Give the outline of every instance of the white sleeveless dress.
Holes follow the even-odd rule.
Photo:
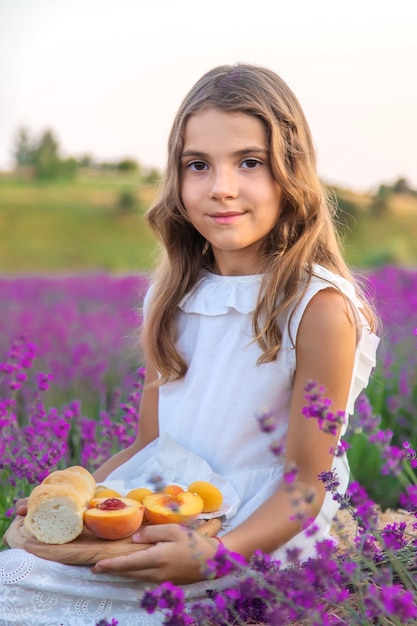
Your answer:
[[[178,348],[189,366],[185,379],[161,386],[159,393],[159,419],[160,437],[111,474],[106,483],[127,491],[134,486],[144,486],[154,473],[160,473],[166,482],[188,483],[195,479],[210,480],[219,485],[225,496],[225,532],[239,524],[255,511],[278,487],[283,477],[283,459],[275,457],[270,450],[271,439],[285,441],[295,364],[295,351],[291,338],[296,340],[298,328],[305,309],[312,297],[322,289],[336,286],[345,294],[363,325],[359,332],[346,414],[352,414],[357,396],[366,387],[372,369],[379,340],[368,328],[359,311],[360,304],[351,283],[320,266],[314,266],[314,276],[292,318],[289,334],[285,318],[281,320],[283,331],[282,347],[275,362],[256,366],[261,349],[252,340],[252,317],[262,276],[221,276],[203,272],[197,284],[181,301],[178,314]],[[162,623],[162,614],[147,615],[138,605],[145,586],[116,576],[91,574],[89,568],[63,565],[46,561],[19,550],[8,550],[0,555],[0,625],[95,625],[98,620],[115,618],[124,626],[155,626]],[[298,546],[303,560],[313,555],[315,541],[328,536],[332,519],[339,507],[328,493],[317,519],[318,533],[311,538],[302,532],[273,554],[285,564],[286,548]],[[266,411],[273,411],[279,428],[271,435],[261,432],[256,417]],[[347,487],[350,476],[346,456],[334,458],[334,466],[339,478],[341,492]],[[214,584],[204,582],[185,586],[186,597],[191,600],[204,595],[204,590]],[[148,298],[145,303],[145,320]]]

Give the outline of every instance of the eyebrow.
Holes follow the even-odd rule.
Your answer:
[[[269,150],[255,146],[250,146],[236,151],[231,154],[235,157],[240,157],[244,156],[249,153],[254,154],[260,154],[268,156],[269,154]],[[190,149],[183,151],[181,157],[184,158],[195,157],[204,159],[208,159],[210,155],[207,153],[196,150]]]

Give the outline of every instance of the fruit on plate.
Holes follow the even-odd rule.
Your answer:
[[[139,487],[133,489],[127,493],[125,497],[131,499],[138,501],[139,503],[143,503],[144,496],[145,497],[153,493],[150,489],[143,487]]]
[[[145,510],[145,519],[154,524],[178,523],[177,524],[187,525],[196,520],[203,510],[204,503],[201,497],[197,494],[184,491],[175,496],[160,492],[149,495],[144,498],[143,503]]]
[[[223,500],[223,496],[220,490],[214,485],[206,481],[195,481],[188,485],[188,492],[197,494],[202,498],[204,505],[202,512],[205,513],[211,513],[217,511],[221,507]]]
[[[109,498],[114,497],[118,498],[122,497],[120,493],[116,490],[110,488],[105,485],[98,485],[96,488],[94,498]]]
[[[167,494],[172,496],[176,496],[185,491],[180,485],[174,484],[169,484],[162,488],[162,493]]]
[[[84,524],[91,532],[102,539],[115,540],[124,538],[130,536],[139,528],[142,523],[144,514],[144,508],[138,501],[122,497],[120,498],[95,498],[89,503],[89,507],[84,513]]]

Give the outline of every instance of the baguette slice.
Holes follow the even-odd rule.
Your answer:
[[[48,544],[62,544],[70,542],[80,535],[83,529],[83,515],[86,508],[85,499],[77,494],[74,488],[56,484],[42,484],[34,488],[28,499],[27,512],[24,521],[25,528],[40,542]]]

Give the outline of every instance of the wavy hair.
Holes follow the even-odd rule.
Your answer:
[[[313,274],[313,264],[320,264],[355,284],[372,327],[375,318],[363,292],[344,261],[334,220],[335,209],[318,178],[315,151],[309,127],[298,100],[283,80],[271,70],[257,65],[237,64],[216,67],[201,77],[188,93],[179,108],[169,136],[167,165],[160,195],[145,215],[149,225],[161,243],[163,254],[155,273],[153,291],[144,332],[144,342],[149,356],[160,374],[160,383],[180,379],[187,372],[187,364],[176,349],[176,318],[178,303],[195,284],[203,267],[209,269],[214,260],[211,250],[205,239],[189,221],[181,196],[181,161],[186,123],[194,114],[213,107],[224,111],[255,115],[266,127],[272,175],[280,187],[282,195],[280,216],[277,223],[264,239],[262,268],[263,278],[257,304],[253,316],[253,336],[263,352],[257,363],[274,361],[281,346],[282,333],[277,320],[291,307],[295,308],[304,293]]]

